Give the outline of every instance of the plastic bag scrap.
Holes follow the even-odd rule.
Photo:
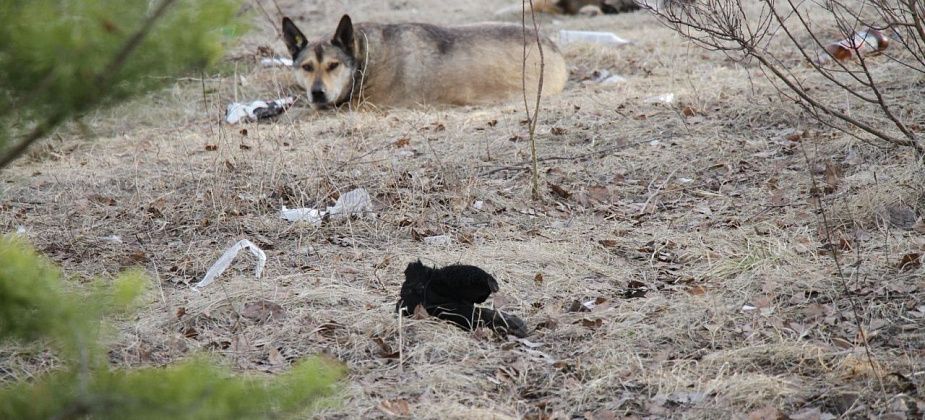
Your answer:
[[[287,207],[283,206],[280,213],[281,218],[290,222],[304,221],[316,226],[320,226],[322,222],[325,212],[323,212],[313,208],[304,208],[288,209]]]
[[[828,64],[834,59],[840,61],[844,61],[853,57],[856,51],[860,55],[865,55],[880,52],[888,48],[890,41],[882,32],[871,28],[855,33],[851,39],[846,39],[828,44],[817,55],[816,63],[820,65]]]
[[[281,114],[287,110],[295,101],[295,97],[287,97],[274,100],[268,102],[260,100],[254,101],[246,104],[234,102],[228,105],[226,112],[226,121],[231,124],[236,124],[240,122],[261,120],[270,118]]]
[[[238,242],[226,250],[222,255],[209,269],[202,280],[192,286],[194,290],[207,286],[210,284],[229,267],[232,262],[241,250],[247,249],[258,259],[255,270],[255,278],[260,278],[266,263],[267,258],[263,250],[258,247],[249,240],[243,239]]]
[[[264,67],[293,67],[293,60],[289,58],[283,57],[274,57],[272,58],[264,58],[260,60],[260,65]]]
[[[333,207],[328,207],[327,212],[332,218],[336,220],[350,217],[350,215],[367,213],[372,211],[372,204],[371,199],[368,193],[365,189],[359,188],[348,192],[340,196]]]
[[[316,226],[320,226],[322,222],[326,217],[336,220],[347,218],[353,215],[368,213],[372,212],[372,202],[369,194],[364,188],[359,188],[341,195],[335,203],[334,206],[328,207],[323,211],[313,208],[303,208],[289,209],[284,206],[281,210],[280,217],[285,220],[292,222],[304,221]]]

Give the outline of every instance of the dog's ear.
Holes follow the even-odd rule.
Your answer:
[[[282,23],[282,27],[284,39],[285,42],[293,59],[307,46],[307,40],[303,33],[301,32],[290,18],[284,16]]]
[[[341,19],[335,32],[332,42],[333,45],[338,46],[346,51],[351,56],[355,56],[354,29],[350,16],[345,14]]]

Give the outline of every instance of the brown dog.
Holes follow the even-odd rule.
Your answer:
[[[483,104],[509,100],[521,97],[526,83],[527,95],[534,96],[540,72],[540,60],[534,32],[513,24],[491,23],[444,27],[421,23],[391,24],[362,23],[354,25],[348,15],[343,15],[332,37],[310,42],[289,18],[283,18],[283,30],[285,42],[292,56],[297,79],[307,92],[314,108],[327,108],[347,103],[369,103],[379,106],[409,106],[447,104],[456,105]],[[545,64],[543,93],[554,94],[563,90],[567,77],[566,64],[557,47],[548,39],[541,37]],[[524,37],[527,41],[526,62],[524,67]]]

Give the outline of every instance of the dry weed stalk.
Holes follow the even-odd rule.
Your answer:
[[[925,4],[917,0],[815,0],[808,3],[791,0],[761,0],[755,3],[738,0],[699,0],[695,1],[669,1],[663,5],[647,5],[668,27],[706,49],[722,52],[736,60],[755,60],[783,97],[797,103],[821,123],[864,141],[856,129],[891,145],[912,147],[920,158],[925,158],[925,148],[920,129],[915,126],[916,113],[907,111],[916,107],[917,97],[890,95],[890,79],[899,75],[876,74],[865,41],[844,42],[855,62],[842,62],[825,48],[840,39],[856,40],[858,32],[870,29],[881,31],[891,38],[890,43],[899,45],[882,52],[888,59],[919,75],[925,75]],[[793,51],[781,46],[795,47],[798,58],[811,66],[810,75],[821,76],[825,88],[809,86],[807,75],[794,72]],[[844,96],[857,101],[861,107],[860,112],[843,109]],[[839,102],[827,93],[844,93]],[[837,39],[830,34],[837,29]]]
[[[536,200],[540,199],[538,164],[535,134],[543,87],[545,65],[544,54],[534,8],[534,4],[533,0],[529,0],[522,3],[522,28],[523,38],[522,75],[523,95],[525,110],[527,115],[529,136],[531,148],[532,174],[532,197]],[[527,96],[526,76],[527,54],[527,40],[526,9],[529,3],[531,17],[535,38],[535,42],[538,48],[540,60],[539,76],[535,103],[532,115],[531,113]]]
[[[839,280],[842,287],[842,291],[849,301],[854,322],[865,351],[868,362],[877,379],[881,392],[885,393],[883,381],[883,377],[880,367],[875,358],[871,349],[867,334],[864,329],[862,319],[858,305],[851,291],[846,278],[835,246],[833,240],[832,228],[827,217],[826,210],[823,204],[823,200],[820,198],[812,201],[814,201],[817,207],[820,217],[821,230],[824,232],[829,251],[835,265]],[[801,144],[801,152],[802,152],[813,191],[817,193],[821,190],[812,171],[812,165],[808,154],[805,149],[805,145]]]

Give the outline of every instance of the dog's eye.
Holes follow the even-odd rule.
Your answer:
[[[312,64],[308,63],[302,65],[302,69],[307,72],[312,72],[314,69]]]
[[[339,62],[333,62],[327,65],[329,66],[327,67],[328,71],[332,71],[336,69],[340,64]]]

